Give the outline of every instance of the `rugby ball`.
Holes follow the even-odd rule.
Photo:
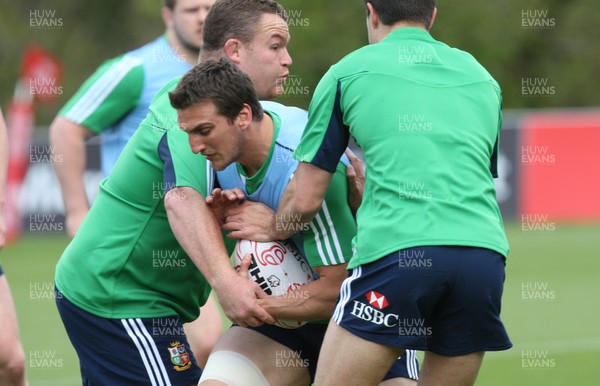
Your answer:
[[[296,249],[292,243],[286,241],[266,242],[258,242],[246,240],[238,240],[234,254],[234,268],[239,271],[243,257],[248,253],[253,257],[249,270],[249,277],[259,285],[267,295],[280,296],[309,282],[314,279],[314,273],[300,252]],[[283,328],[291,329],[300,327],[307,322],[301,321],[277,320],[276,325]]]

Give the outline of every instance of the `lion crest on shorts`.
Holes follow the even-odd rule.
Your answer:
[[[189,369],[193,363],[190,360],[190,356],[187,352],[184,344],[180,343],[179,341],[175,341],[170,343],[168,350],[170,354],[170,359],[173,364],[176,371],[183,371]]]

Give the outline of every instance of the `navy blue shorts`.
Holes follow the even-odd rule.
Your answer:
[[[65,298],[63,294],[56,290],[56,304],[69,337],[79,358],[83,386],[118,385],[179,385],[183,386],[196,385],[202,373],[191,351],[180,320],[176,317],[117,319],[107,319],[96,316],[81,309]]]
[[[272,325],[264,325],[257,327],[247,327],[260,333],[298,353],[307,365],[312,381],[314,380],[319,354],[327,327],[327,324],[317,324],[309,323],[296,329],[286,329]],[[410,378],[416,380],[418,379],[418,363],[415,351],[411,350],[407,350],[405,355],[401,356],[394,364],[390,370],[385,376],[384,380],[399,377]]]
[[[505,274],[505,258],[495,251],[479,248],[447,246],[430,246],[405,249],[368,264],[354,268],[342,285],[339,301],[333,316],[334,321],[350,332],[364,339],[386,345],[409,349],[428,351],[447,356],[465,355],[473,352],[505,350],[513,346],[500,319],[501,299]]]
[[[1,277],[4,273],[4,272],[1,265],[0,266],[0,275]]]

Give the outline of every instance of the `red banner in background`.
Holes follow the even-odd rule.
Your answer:
[[[520,177],[521,196],[520,203],[520,216],[545,216],[556,221],[596,220],[600,219],[600,178],[598,174],[598,149],[600,142],[600,112],[558,112],[526,115],[521,124],[521,145],[519,151],[521,172]]]
[[[37,46],[31,45],[26,50],[24,54],[20,75],[20,81],[26,85],[29,93],[34,97],[35,101],[45,104],[54,102],[58,96],[62,95],[62,79],[63,73],[62,66],[59,60],[49,53]]]
[[[21,235],[21,218],[18,203],[21,187],[25,177],[29,163],[30,147],[33,131],[35,116],[34,102],[47,103],[54,100],[62,94],[62,69],[58,60],[42,49],[36,46],[29,46],[24,53],[19,79],[16,86],[14,95],[7,112],[7,119],[9,150],[9,159],[7,183],[6,189],[5,214],[7,230],[7,241],[13,241]]]

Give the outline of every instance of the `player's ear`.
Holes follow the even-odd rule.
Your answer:
[[[231,38],[226,41],[224,45],[224,50],[225,56],[235,64],[240,64],[240,51],[242,47],[242,43],[237,39]]]
[[[170,8],[166,7],[162,7],[161,13],[163,21],[168,30],[172,28],[172,11]]]
[[[238,127],[242,130],[244,130],[249,127],[253,117],[252,110],[250,106],[248,104],[244,103],[242,108],[238,114],[236,118],[236,123]]]
[[[366,4],[368,11],[368,22],[374,30],[378,27],[380,21],[378,15],[373,6],[370,2]]]
[[[436,18],[437,12],[437,7],[434,7],[431,18],[431,20],[427,29],[428,30],[430,30],[433,25]]]

